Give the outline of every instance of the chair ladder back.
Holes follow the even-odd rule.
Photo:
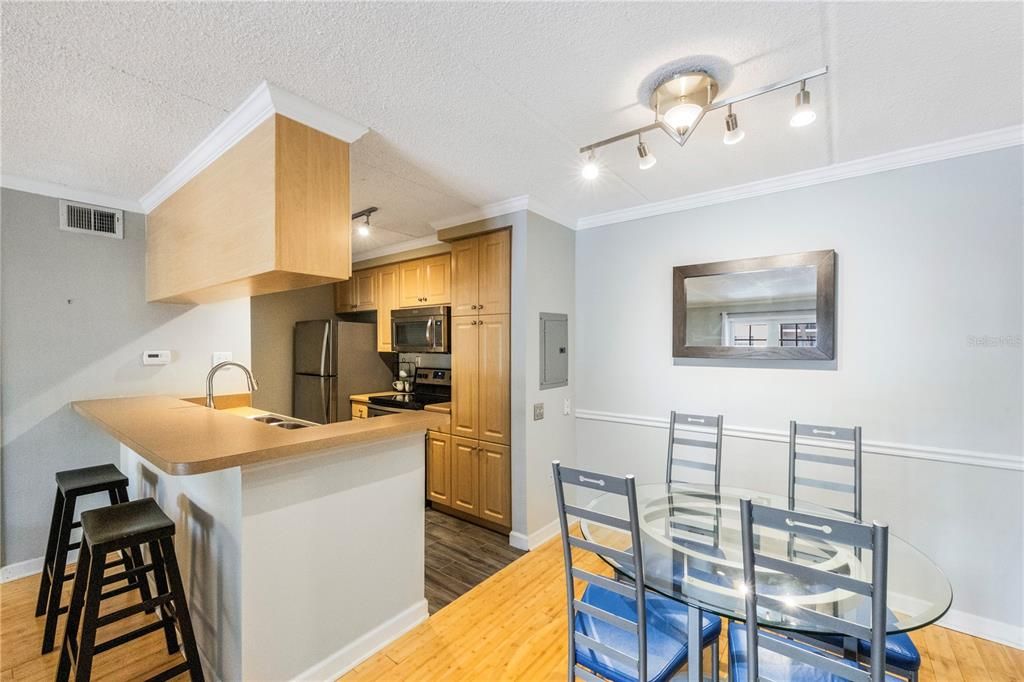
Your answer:
[[[802,424],[791,420],[789,432],[789,465],[788,490],[790,505],[796,505],[798,487],[850,494],[851,499],[850,508],[829,507],[839,512],[851,515],[858,521],[863,520],[862,501],[862,438],[860,426],[849,428]],[[834,467],[848,477],[849,483],[833,480],[799,475],[798,462],[807,462]],[[850,444],[849,454],[828,454],[809,451],[808,447],[834,447],[833,443]],[[815,443],[803,440],[798,443],[798,437],[817,439],[822,442]],[[826,446],[822,441],[832,441]]]
[[[576,663],[576,647],[587,648],[627,665],[636,667],[639,681],[647,678],[647,651],[646,600],[644,590],[635,586],[644,584],[642,549],[637,507],[635,478],[631,475],[621,478],[599,473],[564,467],[556,460],[552,464],[558,514],[561,533],[566,582],[568,626],[569,679],[600,680],[593,672]],[[637,635],[638,649],[635,657],[577,631],[575,626],[578,613],[582,613]],[[573,578],[635,600],[637,620],[634,622],[577,599]],[[565,497],[566,484],[625,497],[628,518],[624,519],[579,506],[566,504]],[[628,551],[611,547],[570,535],[568,514],[629,533],[631,546]],[[572,553],[573,547],[611,559],[619,564],[632,563],[635,581],[631,584],[595,574],[574,565]]]
[[[740,501],[742,549],[745,601],[748,682],[758,682],[758,647],[797,660],[829,674],[856,682],[885,682],[885,644],[886,640],[888,527],[877,523],[871,525],[789,510],[782,510],[755,504],[747,498]],[[804,536],[852,547],[857,555],[863,548],[872,551],[871,582],[760,553],[755,536],[755,526],[774,530],[793,536]],[[758,593],[756,577],[759,569],[826,585],[835,589],[853,592],[870,601],[870,627],[791,603],[772,595]],[[788,639],[776,636],[761,637],[756,613],[760,604],[772,610],[781,611],[833,633],[871,642],[870,668],[866,671],[858,665],[852,666],[827,651],[798,646]]]
[[[672,411],[670,415],[668,448],[666,468],[666,483],[678,482],[687,483],[702,483],[696,480],[683,480],[674,478],[674,468],[678,466],[712,473],[712,481],[716,488],[721,484],[722,439],[723,435],[723,416],[687,414]],[[679,435],[677,431],[693,433],[714,437],[710,440]],[[713,456],[710,460],[700,451],[713,450]],[[689,448],[685,451],[677,451],[677,448]]]

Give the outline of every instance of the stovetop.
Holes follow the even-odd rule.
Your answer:
[[[422,410],[426,405],[450,401],[450,396],[428,393],[400,393],[378,396],[372,396],[369,401],[373,404],[404,409],[418,410]]]

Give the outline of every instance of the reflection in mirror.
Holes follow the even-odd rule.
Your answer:
[[[771,348],[786,347],[815,347],[817,338],[816,301],[817,268],[813,265],[806,265],[689,277],[684,280],[686,307],[686,346],[753,347]]]

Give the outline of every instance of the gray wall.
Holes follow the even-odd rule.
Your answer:
[[[250,299],[251,322],[252,370],[259,384],[259,388],[253,396],[253,406],[261,409],[287,415],[292,412],[293,344],[293,328],[296,321],[334,318],[334,284],[258,296]]]
[[[0,263],[2,298],[0,309],[2,372],[3,543],[1,560],[4,566],[42,557],[53,496],[55,471],[118,461],[118,443],[73,413],[68,404],[72,400],[140,394],[202,395],[212,351],[231,351],[235,360],[249,363],[249,299],[199,306],[145,303],[145,217],[126,213],[124,241],[58,231],[58,199],[6,189],[0,195]],[[168,366],[146,367],[141,364],[142,351],[158,349],[172,350],[173,362]],[[241,375],[228,373],[218,379],[218,393],[245,390]]]
[[[1022,421],[1022,175],[1021,148],[1002,150],[583,231],[577,234],[577,372],[579,464],[617,473],[636,472],[641,482],[663,478],[666,429],[658,427],[672,409],[725,416],[726,426],[753,430],[725,439],[723,482],[785,493],[786,447],[764,439],[772,433],[785,434],[790,418],[818,424],[863,425],[865,442],[878,443],[883,452],[865,456],[865,518],[889,521],[893,533],[912,542],[937,562],[953,583],[954,611],[946,623],[1019,640],[1024,617],[1021,567],[1024,563]],[[782,369],[715,365],[712,361],[674,364],[671,352],[672,266],[818,249],[837,250],[837,361],[834,369]],[[978,345],[971,337],[1004,338],[990,345]]]

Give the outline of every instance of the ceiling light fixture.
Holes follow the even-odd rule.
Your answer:
[[[790,121],[791,127],[802,127],[814,122],[816,118],[816,114],[812,108],[810,102],[810,92],[806,89],[806,85],[805,81],[801,81],[801,89],[797,94],[795,100],[795,109]]]
[[[599,168],[594,151],[590,149],[590,153],[581,170],[582,177],[587,180],[593,180],[597,178],[599,174]]]
[[[646,170],[654,166],[658,159],[649,150],[645,142],[643,142],[642,137],[638,136],[638,143],[637,150],[639,158],[639,168],[642,170]]]
[[[363,223],[359,225],[356,229],[359,236],[364,238],[369,236],[371,232],[370,217],[373,213],[379,210],[378,207],[372,206],[352,214],[351,219],[354,221],[360,218],[364,219]]]
[[[724,134],[723,141],[725,145],[734,145],[741,141],[745,136],[745,131],[739,128],[737,116],[732,111],[732,106],[729,104],[725,121],[726,125],[726,133]]]
[[[806,81],[827,75],[829,67],[825,66],[794,78],[776,82],[736,96],[715,102],[718,91],[717,81],[707,73],[699,71],[677,73],[662,81],[652,92],[649,104],[655,115],[654,123],[581,147],[579,153],[588,155],[582,170],[583,178],[594,179],[600,174],[594,150],[656,130],[661,130],[674,140],[680,147],[684,146],[707,114],[723,107],[727,108],[725,144],[735,144],[742,140],[745,134],[739,127],[737,116],[731,112],[731,105],[800,83],[800,90],[797,95],[797,107],[790,121],[791,126],[801,127],[814,121],[815,115],[810,106],[810,95],[806,87]],[[655,162],[645,165],[645,160],[654,158],[641,140],[638,146],[641,169],[651,168]]]

